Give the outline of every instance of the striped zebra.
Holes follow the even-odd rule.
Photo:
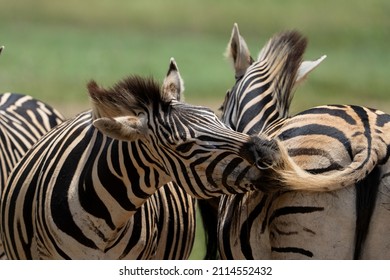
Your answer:
[[[255,191],[229,196],[223,196],[219,206],[218,244],[220,256],[226,259],[390,259],[390,239],[385,237],[390,229],[387,219],[390,211],[389,152],[390,116],[380,111],[358,106],[337,105],[316,107],[305,111],[293,117],[287,118],[290,103],[293,95],[292,90],[302,70],[301,60],[307,41],[296,33],[284,33],[271,39],[261,52],[257,61],[251,60],[249,52],[235,25],[229,45],[230,55],[235,65],[236,83],[226,98],[223,107],[223,121],[239,131],[249,133],[264,132],[280,140],[286,145],[289,154],[297,164],[311,173],[326,174],[335,170],[342,170],[358,156],[361,160],[355,172],[360,173],[365,166],[370,165],[362,179],[348,187],[328,192],[317,193],[302,191],[286,191],[270,193]],[[307,182],[305,187],[310,187],[311,182]],[[273,186],[263,186],[264,190]]]
[[[126,224],[133,227],[127,231],[129,241],[124,251],[123,257],[134,259],[154,259],[158,260],[165,259],[188,259],[190,255],[195,240],[196,222],[195,210],[196,206],[195,199],[187,194],[179,185],[174,182],[169,182],[151,195],[129,219]],[[181,86],[178,91],[172,92],[177,100],[181,100],[185,88]]]
[[[179,185],[174,182],[169,182],[151,195],[129,219],[126,224],[133,227],[127,231],[129,241],[120,258],[124,257],[134,259],[188,259],[190,255],[195,240],[196,222],[195,210],[196,206],[195,199],[187,194]],[[181,100],[185,88],[181,86],[178,91],[172,92],[177,100]],[[167,79],[170,79],[168,74]]]
[[[63,121],[63,117],[54,109],[46,104],[31,97],[31,96],[13,93],[5,93],[0,95],[0,184],[0,193],[6,183],[8,177],[13,168],[30,147],[34,145],[45,133],[58,124]],[[6,258],[1,241],[0,242],[0,259]]]
[[[141,208],[130,218],[129,225],[133,225],[129,242],[125,248],[129,255],[133,255],[143,258],[151,256],[157,259],[185,259],[189,257],[195,238],[195,200],[186,193],[174,183],[170,182],[151,196]],[[1,133],[0,150],[0,161],[1,165],[0,174],[0,194],[10,172],[22,155],[44,134],[56,125],[64,121],[63,117],[52,108],[28,96],[7,93],[0,96],[0,129]],[[7,258],[2,245],[0,241],[0,259]],[[0,53],[4,49],[0,46]],[[165,243],[165,247],[160,245]]]
[[[16,164],[32,145],[37,142],[42,135],[58,124],[63,121],[62,115],[53,108],[42,102],[37,100],[30,96],[14,93],[5,93],[0,95],[0,195],[10,173]],[[0,260],[6,258],[1,240],[0,241]],[[4,46],[0,46],[0,55],[4,49]]]
[[[152,256],[156,259],[187,259],[191,252],[195,237],[195,200],[186,193],[174,183],[170,182],[150,197],[146,202],[130,219],[129,224],[138,226],[133,228],[126,249],[129,255],[145,258]],[[11,170],[23,154],[45,133],[65,119],[54,109],[42,103],[37,106],[37,101],[28,96],[7,93],[0,96],[0,113],[4,122],[0,123],[0,128],[3,136],[0,150],[2,167],[0,171],[0,193]],[[0,242],[0,259],[6,258],[1,241]],[[33,120],[26,114],[29,109],[31,117],[40,114]],[[16,115],[19,120],[17,123],[12,120]],[[21,143],[15,148],[12,144],[16,138],[15,144]],[[4,47],[0,47],[0,54],[4,48]],[[39,121],[43,122],[39,128]]]
[[[196,204],[195,199],[187,194],[179,185],[174,182],[171,182],[158,189],[136,212],[130,219],[134,219],[127,224],[139,224],[136,219],[135,215],[139,212],[149,208],[149,204],[157,203],[152,209],[155,214],[151,215],[149,219],[145,220],[147,222],[144,226],[140,226],[139,230],[150,229],[150,221],[155,221],[157,230],[157,237],[154,241],[155,248],[153,253],[148,255],[144,253],[140,258],[146,259],[151,258],[159,260],[164,259],[188,259],[191,253],[195,239],[196,225],[196,218],[195,214]],[[142,235],[137,235],[139,239],[143,238]],[[132,236],[136,234],[133,228]]]
[[[161,88],[154,80],[132,75],[106,90],[92,81],[87,85],[92,103],[92,109],[62,123],[48,133],[22,158],[14,169],[2,194],[0,232],[7,255],[10,259],[121,259],[130,258],[132,250],[138,243],[137,237],[132,236],[133,228],[141,227],[145,224],[133,224],[129,222],[150,197],[163,185],[172,181],[194,197],[207,198],[230,193],[240,193],[254,188],[257,181],[262,179],[274,181],[278,187],[284,188],[283,183],[295,172],[302,172],[293,177],[305,176],[302,170],[297,170],[279,142],[260,136],[251,136],[233,131],[224,126],[212,111],[203,107],[189,105],[175,99],[182,86],[182,81],[173,59],[168,74]],[[276,163],[276,169],[263,169],[263,163]],[[149,212],[143,214],[145,223],[156,215]],[[151,249],[143,247],[144,252]]]
[[[286,33],[271,39],[259,55],[258,62],[262,76],[253,76],[251,82],[248,78],[248,85],[240,84],[240,88],[230,90],[226,93],[225,100],[220,109],[223,114],[220,119],[235,130],[249,134],[255,134],[264,130],[271,123],[277,124],[277,120],[282,120],[288,116],[288,110],[292,97],[283,93],[285,89],[279,88],[287,79],[290,71],[296,66],[301,58],[307,42],[297,34],[293,33]],[[217,235],[218,213],[218,209],[221,197],[199,201],[199,207],[206,236],[206,254],[205,259],[216,259],[218,254],[218,239]],[[231,38],[225,54],[233,63],[236,81],[241,80],[249,66],[255,62],[250,54],[246,43],[239,33],[238,25],[234,24]],[[294,87],[302,83],[310,72],[314,70],[326,57],[325,55],[315,61],[303,61],[299,66],[294,83]],[[259,81],[257,79],[261,79],[261,88],[252,88],[252,85]],[[244,95],[240,92],[247,87],[251,87],[251,92],[246,91]]]

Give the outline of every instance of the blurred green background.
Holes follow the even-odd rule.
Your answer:
[[[332,103],[358,104],[377,108],[390,112],[390,0],[335,0],[321,1],[309,0],[293,1],[281,0],[247,1],[221,0],[210,1],[202,0],[131,0],[90,0],[78,1],[28,0],[22,1],[0,0],[0,45],[7,46],[0,58],[0,92],[12,91],[29,94],[55,106],[68,117],[89,107],[85,84],[92,78],[101,84],[108,86],[125,76],[131,74],[151,75],[162,81],[166,72],[170,57],[175,57],[185,82],[187,102],[209,106],[216,110],[222,102],[226,90],[234,84],[234,77],[231,65],[223,56],[234,21],[239,24],[240,31],[246,40],[254,58],[272,34],[288,29],[300,30],[310,40],[304,59],[315,59],[325,54],[329,57],[310,75],[306,83],[298,88],[292,104],[292,114],[316,105]],[[201,258],[203,251],[203,240],[199,238],[192,258]]]

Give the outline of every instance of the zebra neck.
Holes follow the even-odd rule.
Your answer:
[[[87,155],[84,161],[85,167],[80,173],[80,180],[78,186],[78,194],[81,207],[95,217],[103,218],[110,227],[117,227],[124,224],[144,203],[150,196],[156,192],[159,187],[168,182],[170,178],[158,167],[146,145],[141,142],[126,142],[114,140],[103,135],[95,130],[93,138],[95,143],[100,143],[99,145],[95,145],[86,151]]]
[[[272,102],[265,102],[267,103],[262,102],[254,103],[243,109],[237,118],[236,130],[245,133],[250,134],[256,134],[265,130],[272,124],[281,119],[286,115],[282,112],[277,111],[277,104]]]

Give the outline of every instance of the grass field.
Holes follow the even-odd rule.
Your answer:
[[[390,111],[389,85],[390,45],[390,2],[385,0],[366,1],[362,0],[328,1],[213,1],[139,1],[102,1],[51,1],[47,0],[25,1],[0,0],[0,44],[6,45],[6,49],[0,61],[0,87],[2,91],[14,91],[28,93],[44,100],[64,107],[70,114],[87,106],[85,83],[92,78],[105,85],[110,85],[123,76],[134,73],[152,75],[161,80],[165,73],[170,57],[175,57],[185,80],[187,101],[217,107],[221,102],[226,91],[233,83],[232,69],[222,55],[228,41],[233,23],[238,21],[241,32],[248,42],[254,57],[272,34],[287,29],[297,29],[309,38],[309,45],[305,59],[313,59],[327,53],[328,58],[297,93],[293,105],[293,112],[318,104],[329,103],[350,103],[365,104]]]
[[[324,63],[311,75],[306,83],[297,90],[292,106],[292,113],[320,104],[333,103],[345,103],[371,106],[390,112],[390,19],[390,0],[345,0],[311,1],[307,0],[293,1],[256,1],[252,0],[240,1],[228,0],[206,1],[174,0],[164,1],[132,0],[64,1],[32,0],[22,1],[0,0],[0,45],[5,45],[6,49],[0,58],[0,92],[11,91],[29,94],[54,105],[68,117],[89,107],[85,86],[86,82],[93,78],[99,83],[108,86],[124,76],[131,74],[151,75],[160,80],[164,78],[170,57],[175,57],[185,82],[187,102],[205,105],[218,109],[226,90],[233,85],[233,73],[230,65],[223,56],[233,23],[237,21],[254,57],[272,34],[288,29],[297,29],[310,39],[305,59],[315,59],[324,54],[328,56]],[[195,249],[194,258],[199,258],[202,249]]]

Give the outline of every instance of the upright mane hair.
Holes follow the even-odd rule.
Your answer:
[[[258,57],[257,62],[264,60],[270,67],[274,68],[282,66],[282,69],[278,70],[275,79],[272,83],[274,87],[275,100],[278,102],[279,112],[281,116],[286,117],[288,113],[290,104],[294,94],[293,89],[299,68],[301,64],[303,55],[307,45],[307,39],[298,32],[296,31],[286,31],[272,37],[260,52]],[[269,70],[271,73],[273,70]]]
[[[159,83],[152,78],[145,78],[137,75],[133,75],[125,78],[111,87],[107,88],[100,87],[94,80],[90,81],[87,86],[92,104],[94,114],[94,118],[102,116],[107,116],[112,117],[119,116],[125,113],[141,107],[147,108],[160,103],[165,104],[167,101],[163,99],[161,92],[161,87]]]

